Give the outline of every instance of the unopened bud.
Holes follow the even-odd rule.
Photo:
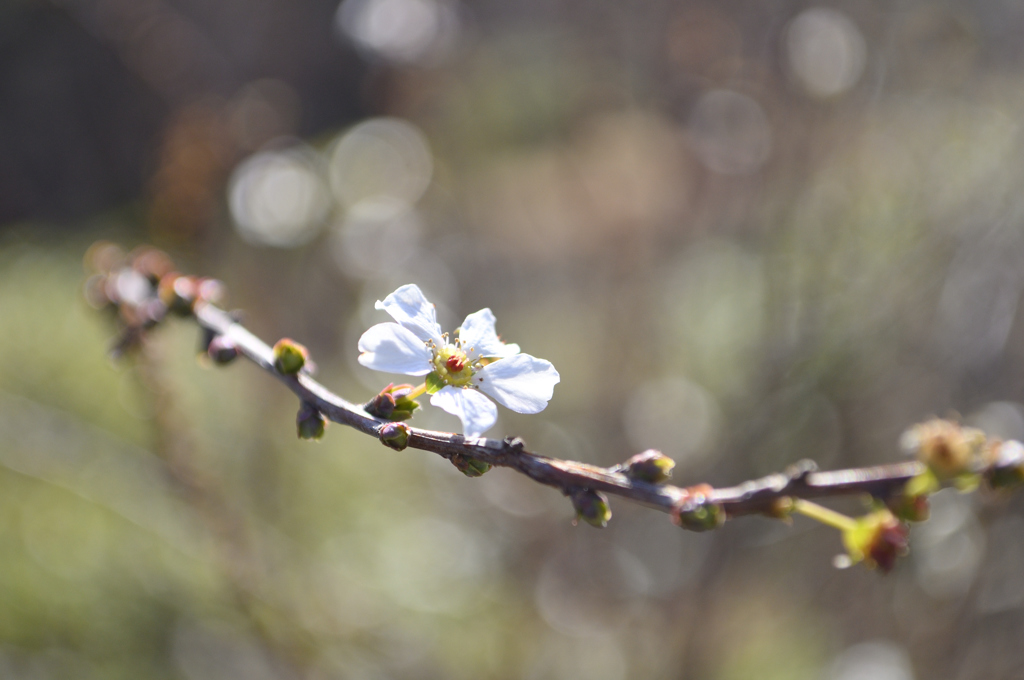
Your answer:
[[[449,459],[455,467],[466,476],[472,478],[478,477],[490,470],[492,466],[488,463],[481,461],[459,454],[453,454]]]
[[[407,425],[397,422],[391,422],[381,426],[379,433],[379,437],[382,443],[391,448],[400,451],[407,447],[411,430]]]
[[[624,464],[625,474],[632,479],[655,484],[663,484],[671,478],[675,462],[657,450],[651,449],[635,455]]]
[[[947,420],[935,419],[912,427],[901,438],[901,442],[905,449],[914,455],[932,471],[940,482],[954,482],[957,486],[962,488],[970,485],[980,463],[986,439],[984,433],[974,428],[965,427]]]
[[[395,398],[389,393],[385,392],[381,392],[364,405],[364,410],[372,416],[383,419],[389,419],[395,409]]]
[[[169,311],[181,316],[189,316],[192,312],[196,294],[196,281],[193,277],[182,275],[176,272],[171,272],[166,274],[160,279],[157,290],[158,296]]]
[[[413,415],[413,411],[421,405],[407,396],[412,391],[412,386],[407,384],[398,385],[390,384],[377,395],[363,406],[364,410],[371,415],[378,418],[395,421],[407,420]]]
[[[216,335],[210,342],[207,349],[208,354],[215,364],[222,365],[226,364],[236,359],[239,353],[235,343],[223,335]]]
[[[302,345],[288,338],[283,338],[276,343],[273,347],[274,366],[277,371],[286,375],[294,375],[298,373],[306,363],[309,357],[308,350]]]
[[[671,515],[673,521],[676,525],[689,530],[701,532],[715,529],[722,525],[726,519],[724,510],[721,505],[710,500],[713,489],[709,485],[704,484],[686,489],[688,495],[678,503]]]
[[[612,516],[611,510],[606,496],[600,492],[588,489],[579,489],[571,493],[570,497],[576,512],[577,519],[581,519],[593,526],[600,528],[606,527]]]
[[[930,518],[930,502],[928,497],[924,495],[912,495],[902,494],[892,498],[887,502],[887,506],[894,515],[900,520],[907,522],[923,522]]]
[[[887,509],[882,509],[856,519],[853,527],[843,531],[843,542],[852,563],[862,561],[870,568],[878,568],[887,573],[894,567],[897,557],[905,555],[908,550],[908,529]]]
[[[322,438],[324,434],[327,422],[322,413],[314,406],[307,402],[303,402],[297,414],[296,422],[297,426],[297,433],[300,439],[318,440]]]
[[[904,486],[902,493],[891,497],[885,502],[889,509],[898,519],[908,522],[922,522],[928,519],[930,515],[929,495],[939,490],[941,486],[933,471],[929,468],[909,480]]]
[[[1017,441],[1010,440],[998,444],[990,454],[992,461],[985,474],[986,481],[994,489],[1010,488],[1024,484],[1024,445]]]

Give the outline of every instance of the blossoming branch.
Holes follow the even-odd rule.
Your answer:
[[[668,513],[675,524],[696,531],[715,529],[736,516],[760,514],[786,521],[798,513],[839,530],[845,551],[837,560],[839,567],[858,562],[887,572],[908,549],[909,523],[927,520],[929,496],[945,486],[967,492],[983,486],[996,491],[1024,484],[1024,444],[990,439],[981,432],[943,419],[910,427],[900,442],[914,460],[869,468],[821,472],[808,460],[784,472],[723,489],[701,484],[681,488],[668,483],[675,462],[657,451],[645,451],[609,468],[552,458],[528,451],[520,438],[491,439],[480,436],[495,424],[498,411],[491,399],[518,413],[538,413],[546,407],[561,377],[550,362],[520,352],[518,345],[503,343],[496,333],[494,314],[486,308],[469,315],[453,336],[442,332],[433,307],[415,284],[403,286],[376,305],[395,320],[370,327],[358,341],[359,363],[375,370],[425,378],[421,386],[389,384],[363,405],[351,404],[313,379],[309,352],[295,340],[281,339],[271,348],[216,305],[224,294],[217,281],[178,274],[164,252],[144,247],[127,255],[111,243],[95,244],[85,258],[94,274],[86,284],[86,297],[93,306],[115,311],[120,331],[112,352],[119,357],[146,342],[147,333],[171,314],[194,320],[202,330],[203,350],[215,364],[225,364],[242,355],[283,382],[300,400],[296,423],[299,438],[323,438],[327,420],[350,426],[397,450],[412,448],[438,453],[469,477],[480,476],[494,466],[509,467],[570,497],[577,518],[600,528],[612,518],[607,495],[620,496]],[[431,394],[429,403],[461,418],[464,434],[417,429],[403,422],[415,416],[422,395]],[[811,499],[854,494],[865,499],[865,514],[852,518],[815,503]]]

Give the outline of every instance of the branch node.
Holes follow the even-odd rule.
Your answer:
[[[725,522],[726,514],[722,504],[709,500],[715,491],[709,484],[701,484],[684,489],[684,494],[674,507],[671,514],[672,520],[676,525],[689,530],[701,532],[716,529]]]
[[[803,485],[807,485],[807,479],[809,475],[818,470],[818,466],[815,461],[808,459],[802,459],[786,468],[785,472],[786,476],[790,479],[791,483]]]

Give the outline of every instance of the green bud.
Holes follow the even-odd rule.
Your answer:
[[[904,486],[902,493],[889,498],[886,503],[887,507],[898,519],[909,522],[921,522],[927,520],[930,514],[930,507],[928,496],[941,488],[941,484],[931,468],[927,468],[921,473],[910,479]]]
[[[450,459],[453,465],[461,472],[468,477],[473,478],[481,476],[485,473],[490,470],[492,466],[488,463],[481,461],[459,454],[453,454]]]
[[[889,510],[900,520],[908,522],[922,522],[927,520],[930,515],[930,503],[927,495],[912,495],[904,493],[890,499],[886,504]]]
[[[239,353],[237,348],[234,343],[223,335],[217,335],[211,339],[207,348],[207,352],[213,362],[219,365],[223,365],[229,363],[235,359]]]
[[[297,433],[300,439],[317,440],[322,438],[324,434],[327,422],[325,418],[317,408],[308,402],[302,402],[296,418],[297,429]]]
[[[412,429],[403,423],[393,422],[382,425],[379,431],[379,437],[382,443],[391,448],[400,451],[406,448],[408,444],[408,440]]]
[[[396,386],[392,382],[377,395],[363,406],[364,410],[372,416],[386,420],[397,421],[407,420],[412,416],[415,409],[419,408],[419,403],[407,396],[412,389],[411,385],[405,384]]]
[[[276,343],[273,347],[274,366],[277,371],[286,375],[295,375],[301,370],[308,360],[309,356],[308,350],[302,345],[288,338],[283,338]]]
[[[611,510],[606,496],[600,492],[588,489],[578,489],[570,495],[575,510],[577,519],[582,519],[592,526],[600,528],[606,527],[612,516]]]
[[[675,462],[670,458],[664,455],[659,451],[651,449],[631,457],[624,465],[625,473],[629,478],[654,484],[663,484],[671,478]]]
[[[720,504],[712,502],[708,498],[713,489],[708,485],[699,485],[686,490],[688,494],[676,507],[671,516],[673,521],[676,525],[689,530],[701,532],[716,529],[724,523],[726,518],[724,510]]]

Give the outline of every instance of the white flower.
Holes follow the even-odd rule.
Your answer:
[[[497,418],[497,408],[484,394],[513,411],[526,414],[538,413],[546,407],[561,377],[550,362],[519,352],[519,345],[502,343],[495,331],[495,318],[490,309],[486,308],[467,316],[452,342],[436,322],[436,310],[415,284],[407,284],[376,303],[376,308],[386,311],[397,321],[374,325],[363,334],[358,343],[360,364],[372,369],[415,376],[428,376],[427,383],[434,391],[431,404],[459,417],[467,436],[477,437],[493,426]]]

